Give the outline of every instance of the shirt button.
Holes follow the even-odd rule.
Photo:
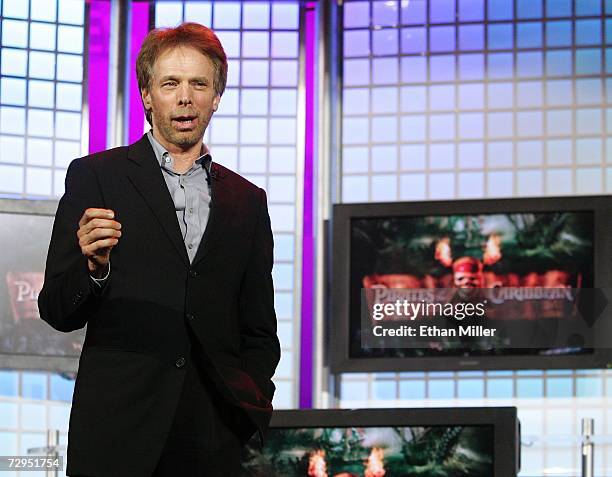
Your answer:
[[[193,244],[191,242],[189,245],[188,243],[188,248],[191,249],[193,248]]]
[[[180,368],[184,367],[186,361],[184,357],[178,357],[175,362],[175,366],[180,369]]]
[[[193,213],[193,208],[189,208],[188,211],[188,213],[191,213],[189,214]]]

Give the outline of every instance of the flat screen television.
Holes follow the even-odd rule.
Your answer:
[[[78,360],[84,339],[84,330],[79,330],[69,333],[63,333],[55,330],[40,318],[37,299],[44,280],[45,263],[53,225],[54,215],[58,205],[57,201],[9,199],[0,199],[0,282],[0,368],[15,369],[45,370],[72,373],[78,369]]]
[[[382,290],[418,290],[425,293],[476,287],[482,290],[502,291],[523,294],[558,290],[581,297],[581,302],[572,304],[574,313],[597,318],[596,327],[610,331],[610,307],[606,304],[612,284],[612,196],[575,197],[346,204],[334,205],[332,229],[330,296],[331,300],[327,354],[332,372],[523,369],[601,368],[611,366],[609,334],[591,331],[591,338],[537,346],[526,345],[523,340],[504,340],[504,346],[463,347],[437,339],[414,346],[377,346],[363,339],[371,331],[363,317],[365,297],[374,290],[379,296]],[[564,321],[566,314],[555,322],[527,299],[516,308],[512,323],[524,336],[539,326],[584,324],[584,320]]]
[[[274,411],[270,429],[263,449],[249,444],[243,463],[242,477],[405,477],[411,476],[432,477],[446,476],[461,477],[515,477],[520,469],[520,431],[516,408],[492,408],[451,408],[396,409],[318,410]]]

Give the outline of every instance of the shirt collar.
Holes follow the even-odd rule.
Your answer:
[[[148,130],[147,136],[151,144],[157,160],[161,168],[167,168],[168,165],[172,163],[172,158],[170,154],[164,146],[156,140],[152,133],[152,130]],[[194,162],[203,166],[208,174],[210,174],[212,159],[208,146],[203,142],[199,158]],[[165,159],[170,159],[166,165]]]

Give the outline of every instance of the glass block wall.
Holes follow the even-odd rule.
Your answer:
[[[612,2],[600,0],[455,0],[361,1],[345,0],[339,12],[344,25],[341,32],[342,96],[341,202],[358,202],[612,193],[612,45]],[[516,405],[523,425],[523,475],[579,475],[580,463],[577,440],[581,417],[594,417],[597,434],[612,435],[612,373],[599,370],[518,371],[346,374],[340,377],[340,406],[433,406]],[[596,474],[612,473],[612,447],[600,444],[596,453]]]
[[[369,201],[612,193],[612,143],[607,137],[612,130],[612,79],[612,49],[605,47],[612,42],[612,20],[605,16],[612,12],[612,3],[595,0],[414,0],[406,1],[346,1],[344,9],[343,169],[342,194],[343,201]]]
[[[83,154],[81,131],[82,127],[84,38],[85,0],[1,0],[0,5],[1,33],[0,72],[0,196],[19,198],[32,197],[47,198],[60,197],[63,193],[65,171],[70,161]]]
[[[60,429],[60,444],[66,445],[68,424],[74,381],[56,374],[28,372],[12,372],[0,370],[0,455],[28,455],[27,449],[46,446],[47,442],[46,429]],[[3,476],[14,477],[20,475],[43,476],[44,472],[31,472],[3,472]],[[58,475],[65,476],[65,472],[61,471]]]
[[[0,0],[0,197],[56,199],[63,194],[65,171],[70,161],[86,153],[82,146],[83,75],[85,56],[85,21],[86,9],[85,0]],[[73,381],[55,374],[8,371],[0,371],[0,455],[27,455],[27,448],[38,447],[46,444],[46,429],[61,429],[60,442],[65,444],[73,385]],[[19,474],[7,472],[7,477]]]
[[[275,243],[273,276],[275,289],[275,304],[279,326],[278,330],[282,348],[282,357],[274,379],[277,389],[274,401],[275,408],[293,408],[297,403],[297,374],[299,354],[299,308],[296,304],[299,292],[299,244],[300,210],[298,206],[300,182],[297,151],[298,127],[298,99],[300,20],[299,1],[260,1],[256,2],[156,1],[155,6],[155,26],[175,26],[183,21],[195,21],[213,28],[223,44],[229,62],[227,88],[222,98],[219,109],[213,118],[204,139],[209,146],[214,160],[236,172],[266,190]]]

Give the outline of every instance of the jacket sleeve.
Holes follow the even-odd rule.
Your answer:
[[[266,192],[259,188],[260,198],[257,223],[252,245],[251,251],[241,285],[239,301],[241,320],[241,354],[244,369],[254,379],[268,399],[272,399],[274,392],[274,386],[271,380],[280,358],[280,345],[277,335],[277,324],[274,306],[274,292],[272,276],[273,256],[273,239],[269,214],[267,207]]]
[[[91,309],[104,293],[94,293],[94,285],[90,277],[86,257],[82,255],[78,241],[77,232],[79,227],[78,223],[85,209],[92,207],[104,207],[98,183],[94,172],[84,159],[75,159],[70,163],[65,180],[65,192],[59,203],[54,222],[46,263],[44,283],[38,298],[40,317],[58,331],[68,332],[85,327]]]

